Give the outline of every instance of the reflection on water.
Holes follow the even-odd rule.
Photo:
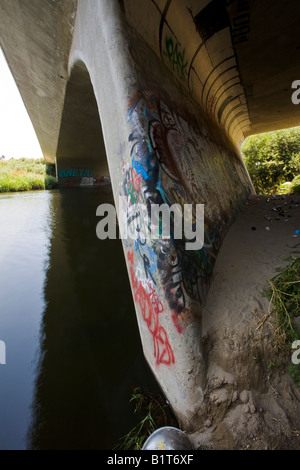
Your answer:
[[[49,226],[49,206],[51,194],[45,191],[26,193],[4,194],[0,196],[0,328],[0,339],[6,342],[6,365],[0,365],[0,449],[24,449],[24,438],[30,414],[29,404],[32,398],[34,375],[34,360],[38,347],[41,318],[45,305],[43,294],[50,231]]]
[[[38,235],[39,227],[31,227],[27,253],[22,252],[28,266],[19,267],[18,259],[12,260],[13,270],[18,269],[18,284],[13,285],[15,294],[7,289],[1,295],[1,311],[0,340],[2,324],[7,321],[7,306],[2,304],[10,296],[14,296],[18,305],[14,312],[14,321],[9,320],[15,337],[22,334],[18,324],[29,323],[33,308],[29,306],[27,296],[32,296],[34,291],[42,292],[35,315],[35,326],[29,328],[31,336],[31,350],[26,352],[27,361],[35,356],[35,362],[31,366],[31,376],[27,373],[28,389],[22,405],[27,411],[22,417],[17,409],[7,415],[6,422],[12,427],[12,437],[6,440],[0,435],[0,448],[22,448],[13,437],[13,431],[20,427],[20,421],[31,422],[27,432],[27,449],[110,449],[137,423],[129,402],[132,384],[148,386],[153,390],[156,384],[143,357],[124,258],[122,246],[120,240],[99,240],[96,235],[96,209],[99,204],[113,201],[111,191],[91,189],[71,189],[39,193],[48,207],[37,218],[47,220],[47,226],[40,224],[43,228],[43,236]],[[9,341],[7,340],[7,365],[0,367],[1,387],[5,386],[4,368],[9,372]],[[23,396],[21,367],[17,365],[16,376],[18,380],[16,395]],[[31,248],[40,254],[40,267],[33,266],[30,253]],[[0,424],[4,413],[4,404],[0,402]],[[6,276],[1,276],[1,289]],[[19,355],[24,350],[19,344]]]

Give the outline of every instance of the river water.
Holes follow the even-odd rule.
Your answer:
[[[0,195],[0,339],[6,346],[5,364],[0,364],[0,449],[112,449],[127,432],[137,423],[130,400],[133,386],[141,386],[156,391],[156,383],[143,356],[123,252],[120,240],[99,240],[96,235],[96,209],[99,204],[113,202],[111,191],[106,189],[78,189],[71,189],[4,194]]]

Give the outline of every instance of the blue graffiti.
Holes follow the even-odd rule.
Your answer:
[[[91,171],[90,170],[78,169],[71,169],[67,170],[61,169],[58,176],[59,178],[64,177],[88,177],[91,175]]]

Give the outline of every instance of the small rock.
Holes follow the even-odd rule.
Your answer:
[[[208,418],[209,419],[206,419],[205,423],[204,421],[204,426],[205,428],[209,428],[212,424],[212,420]]]
[[[249,399],[249,395],[247,390],[244,390],[241,392],[239,397],[242,403],[247,403]]]
[[[249,413],[250,410],[249,405],[246,404],[244,407],[244,411],[245,413]]]
[[[210,395],[211,402],[212,400],[217,406],[224,402],[228,401],[228,393],[226,389],[224,388],[216,390]]]
[[[252,403],[249,407],[250,409],[250,413],[253,414],[256,412],[256,408]]]

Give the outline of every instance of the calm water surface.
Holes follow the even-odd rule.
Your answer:
[[[0,339],[6,344],[6,364],[0,364],[0,449],[112,449],[118,442],[137,422],[129,402],[133,386],[139,385],[156,391],[156,384],[143,356],[135,316],[121,242],[117,240],[100,241],[96,235],[96,209],[99,204],[113,201],[110,190],[88,189],[69,189],[67,190],[41,191],[0,195]]]

